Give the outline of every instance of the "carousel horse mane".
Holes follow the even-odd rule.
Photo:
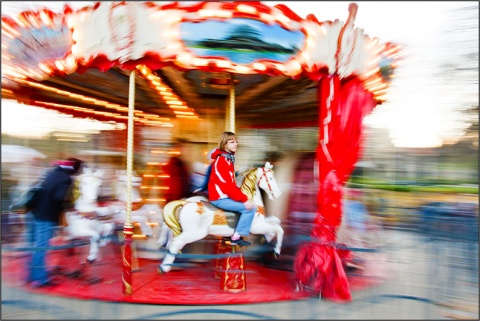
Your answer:
[[[257,169],[255,168],[249,171],[245,176],[242,182],[241,189],[241,191],[251,199],[254,197],[256,188],[257,174]]]

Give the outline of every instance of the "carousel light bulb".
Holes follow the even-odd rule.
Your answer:
[[[13,39],[21,35],[20,34],[15,28],[14,28],[8,24],[4,22],[2,24],[2,33],[3,33],[9,37]]]
[[[51,70],[49,66],[44,63],[39,63],[38,66],[41,70],[48,74],[51,73],[52,70]]]
[[[40,21],[38,20],[38,16],[35,14],[29,14],[28,16],[28,20],[32,26],[36,29],[40,29]]]
[[[40,18],[43,23],[47,26],[50,26],[52,22],[49,17],[43,9],[41,12],[40,10]]]
[[[266,64],[256,62],[254,63],[252,64],[254,65],[252,65],[255,70],[264,71],[268,68],[264,65]]]
[[[226,69],[231,67],[231,63],[229,61],[221,60],[217,60],[216,63],[217,66],[221,68],[225,68]]]
[[[266,23],[270,25],[274,22],[274,17],[271,15],[267,13],[260,13],[260,19]]]
[[[69,14],[66,18],[66,24],[69,29],[72,29],[74,27],[74,23],[75,19],[73,15]]]
[[[182,65],[188,66],[193,58],[192,59],[192,55],[188,53],[184,53],[177,55],[176,60],[176,61]]]
[[[307,51],[312,51],[315,45],[315,41],[312,37],[308,37],[305,42],[305,47],[304,52]]]
[[[23,17],[19,16],[12,16],[12,19],[19,27],[23,28],[27,27],[25,20],[24,21]],[[3,25],[6,22],[2,22],[2,27]]]
[[[68,69],[73,69],[77,67],[77,64],[75,58],[71,55],[69,55],[65,60],[65,65],[66,65]]]
[[[307,62],[311,60],[311,56],[306,50],[300,53],[300,57],[303,58],[303,61]]]
[[[273,16],[275,20],[279,22],[283,25],[288,26],[291,20],[283,14],[280,10],[276,9],[273,12]]]
[[[21,14],[23,15],[19,15],[17,18],[21,23],[21,25],[25,28],[29,28],[31,25],[28,19],[25,15]]]
[[[196,58],[195,60],[194,58],[192,65],[195,66],[206,66],[208,64],[208,60],[200,58]]]
[[[251,69],[248,67],[247,66],[243,66],[237,65],[238,66],[233,66],[233,68],[236,72],[244,74],[247,74],[251,72]]]
[[[55,64],[56,68],[61,71],[64,71],[65,69],[65,68],[61,60],[56,60],[54,64]]]
[[[77,42],[79,40],[80,36],[79,32],[75,30],[73,30],[71,34],[72,40],[73,42]]]
[[[71,48],[71,52],[73,56],[77,56],[78,54],[78,46],[75,44],[73,44]]]
[[[288,62],[285,67],[288,74],[290,76],[298,75],[301,71],[302,68],[299,62],[295,60],[292,60]]]
[[[243,12],[251,14],[257,14],[257,9],[251,6],[246,5],[242,4],[238,5],[237,4],[236,10],[240,12]]]

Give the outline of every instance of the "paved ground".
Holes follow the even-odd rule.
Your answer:
[[[388,264],[390,273],[381,285],[357,291],[352,291],[353,302],[344,304],[339,304],[316,297],[298,301],[280,302],[263,304],[207,306],[158,305],[114,303],[86,300],[80,300],[33,294],[17,288],[7,288],[2,281],[2,320],[64,320],[68,319],[85,320],[105,320],[109,319],[126,320],[163,319],[180,320],[229,319],[233,320],[266,319],[320,319],[411,320],[415,319],[434,320],[450,319],[467,320],[479,320],[478,261],[478,242],[435,239],[431,239],[413,232],[394,230],[387,230],[385,236],[387,242],[381,253],[366,254],[365,259],[370,261],[372,270],[379,264]]]

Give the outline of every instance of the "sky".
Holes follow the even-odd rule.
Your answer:
[[[475,5],[477,17],[475,28],[473,28],[471,46],[478,52],[478,1],[455,2],[443,1],[424,2],[420,1],[356,1],[358,8],[355,25],[371,37],[376,37],[382,42],[394,42],[404,47],[404,58],[400,63],[388,94],[388,101],[376,107],[373,113],[365,119],[365,123],[373,127],[387,129],[395,147],[434,147],[459,138],[463,128],[457,110],[459,106],[478,105],[478,78],[474,86],[466,86],[454,79],[449,80],[439,76],[443,73],[442,66],[452,61],[458,61],[458,55],[466,50],[457,46],[459,42],[452,31],[457,18],[455,9]],[[264,3],[270,6],[282,3],[286,5],[303,19],[311,13],[320,21],[340,19],[345,22],[348,17],[348,6],[351,1],[268,1]],[[9,14],[41,5],[60,10],[63,8],[63,2],[2,2],[2,14]],[[78,1],[69,3],[74,9],[93,4],[93,2]],[[8,108],[2,104],[2,132],[4,131],[3,120]]]

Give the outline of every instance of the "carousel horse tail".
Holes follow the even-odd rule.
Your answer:
[[[176,214],[178,208],[184,205],[189,202],[182,200],[176,200],[168,203],[164,206],[163,213],[164,221],[168,227],[172,230],[174,237],[178,235],[182,232],[182,228],[180,224],[179,220]]]

